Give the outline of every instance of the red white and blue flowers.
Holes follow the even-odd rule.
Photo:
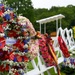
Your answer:
[[[20,16],[16,16],[16,14],[14,13],[12,8],[4,8],[6,7],[2,4],[0,4],[0,70],[1,72],[8,71],[9,71],[9,74],[12,75],[23,75],[24,73],[25,68],[26,70],[26,66],[28,62],[29,61],[36,57],[39,49],[38,42],[38,40],[34,39],[31,38],[34,37],[36,34],[35,29],[34,29],[32,24],[26,17]]]

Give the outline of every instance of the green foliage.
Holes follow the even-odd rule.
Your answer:
[[[56,7],[56,6],[53,6],[51,9],[45,9],[43,8],[43,9],[34,9],[35,10],[35,18],[36,20],[43,19],[43,18],[46,18],[51,16],[57,15],[57,14],[63,14],[65,17],[64,19],[62,19],[62,27],[63,29],[67,27],[67,28],[71,28],[72,26],[75,26],[71,24],[72,20],[75,20],[75,6],[72,5],[68,5],[67,7]],[[47,31],[49,33],[53,32],[53,31],[56,31],[56,26],[55,25],[57,24],[55,22],[47,23],[46,27],[47,26]],[[39,29],[37,29],[37,26],[39,26],[39,24],[36,25],[36,23],[35,24],[36,25],[35,27],[36,29],[39,30]],[[42,32],[43,32],[43,27],[42,27]],[[43,25],[42,25],[43,26]]]
[[[0,25],[3,21],[3,18],[1,16],[0,19]]]
[[[75,75],[75,69],[73,68],[67,67],[69,66],[63,66],[65,67],[61,67],[61,72],[65,73],[67,75]]]
[[[0,72],[0,75],[8,75],[8,72]]]

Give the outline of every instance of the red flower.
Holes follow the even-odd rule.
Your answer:
[[[9,65],[7,64],[6,63],[5,71],[8,71],[9,69]]]
[[[1,17],[3,13],[0,9],[0,15]]]
[[[15,75],[19,75],[19,73],[17,72],[15,72]]]
[[[24,42],[23,44],[21,40],[16,40],[18,41],[14,44],[12,45],[14,46],[20,50],[21,51],[23,51],[24,50],[23,45],[24,47]]]
[[[29,58],[25,56],[23,57],[25,62],[28,62],[29,60]]]
[[[9,56],[7,51],[4,52],[5,57],[4,58],[5,60],[9,59]]]
[[[11,37],[18,37],[18,34],[15,32],[17,31],[11,30],[8,32],[8,36]]]
[[[8,51],[3,51],[1,48],[0,51],[0,60],[3,60],[1,61],[8,59],[9,58]]]
[[[3,51],[3,54],[1,60],[3,61],[8,59],[9,58],[8,51]]]
[[[13,46],[18,47],[19,47],[19,46],[21,42],[21,40],[16,40],[18,41],[14,44],[13,45]]]
[[[13,53],[12,52],[9,56],[10,61],[11,60],[14,60],[14,56],[15,57]]]
[[[10,13],[11,19],[14,19],[14,13],[12,13],[14,12]]]
[[[4,27],[6,27],[8,23],[6,22],[5,22],[1,25]]]
[[[5,71],[4,66],[5,65],[0,65],[0,71],[3,72]]]
[[[19,55],[15,56],[17,57],[17,61],[20,62],[22,62],[22,57]]]
[[[1,24],[0,27],[0,32],[3,33],[4,31],[4,30]]]
[[[0,49],[2,49],[5,45],[5,38],[4,37],[0,37]]]

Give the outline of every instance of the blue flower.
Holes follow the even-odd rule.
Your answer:
[[[67,61],[65,57],[64,60],[65,63]]]
[[[13,11],[13,8],[9,8],[10,11]]]
[[[22,41],[25,43],[23,44],[27,44],[28,41],[26,40]]]
[[[24,72],[20,73],[22,72],[19,72],[20,75],[24,75]]]
[[[0,7],[5,6],[2,4],[0,4]]]
[[[3,6],[5,5],[1,4],[0,5],[0,10],[3,10]]]
[[[24,75],[24,72],[22,72],[21,75]]]
[[[13,61],[16,62],[17,62],[17,58],[15,57]]]
[[[25,49],[24,52],[27,53],[28,51],[28,49]]]
[[[7,7],[5,10],[7,11],[8,10],[13,11],[13,8]]]
[[[6,34],[4,37],[5,38],[7,38]]]
[[[9,18],[11,18],[9,14],[6,14],[4,17],[7,21],[11,19]]]

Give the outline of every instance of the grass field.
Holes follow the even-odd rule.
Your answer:
[[[55,73],[53,68],[49,70],[50,74],[53,75],[57,75],[59,74]],[[61,72],[61,75],[67,75],[65,74]],[[46,71],[44,74],[47,75],[48,75]]]

